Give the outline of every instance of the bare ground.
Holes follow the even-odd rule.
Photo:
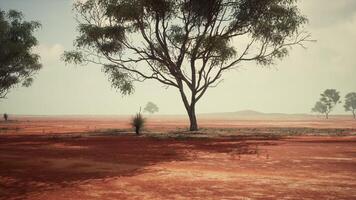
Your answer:
[[[28,118],[0,124],[0,199],[147,199],[356,199],[356,124],[353,120],[307,121],[300,120],[292,121],[284,120],[262,121],[223,121],[208,119],[201,122],[203,129],[193,134],[183,132],[186,125],[184,120],[169,119],[165,121],[157,118],[150,120],[144,136],[136,136],[129,132],[127,119],[38,119]]]

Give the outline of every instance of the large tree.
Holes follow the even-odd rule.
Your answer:
[[[224,73],[241,65],[245,62],[254,61],[262,65],[272,65],[275,60],[285,57],[292,46],[300,45],[309,40],[309,34],[301,30],[307,19],[300,12],[296,5],[296,0],[88,0],[86,1],[78,1],[73,5],[77,16],[79,35],[75,42],[76,51],[66,51],[63,57],[66,62],[78,64],[94,63],[104,65],[104,71],[108,73],[113,85],[124,94],[130,94],[134,91],[133,82],[149,79],[157,81],[167,86],[177,88],[190,119],[190,131],[198,130],[195,107],[210,87],[215,87],[222,79]]]
[[[13,10],[6,12],[0,10],[0,98],[5,98],[10,89],[20,84],[27,87],[30,86],[33,80],[33,75],[42,67],[39,61],[39,55],[32,53],[32,48],[37,45],[37,40],[33,34],[34,31],[40,27],[40,23],[33,21],[24,21],[21,12]]]
[[[353,114],[354,119],[356,119],[356,93],[354,92],[350,92],[352,93],[348,93],[345,97],[345,103],[344,105],[345,111],[351,111]]]
[[[329,114],[338,103],[340,103],[340,95],[338,91],[334,89],[327,89],[321,94],[319,95],[321,96],[319,101],[315,104],[314,108],[312,108],[312,112],[316,112],[324,114],[327,120],[329,118]]]

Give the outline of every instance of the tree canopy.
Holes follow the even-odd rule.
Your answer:
[[[11,10],[7,12],[0,10],[0,98],[5,98],[10,89],[20,84],[27,87],[30,86],[33,80],[33,76],[42,66],[39,62],[39,56],[31,52],[32,48],[37,45],[37,40],[33,34],[40,26],[39,22],[31,21],[24,21],[22,13],[14,10]]]
[[[318,101],[318,103],[317,101],[315,105],[312,109],[312,112],[320,113],[322,114],[326,114],[328,111],[328,109],[326,105],[320,101]]]
[[[307,18],[301,14],[296,4],[296,0],[88,0],[84,2],[79,1],[74,4],[74,9],[77,15],[79,35],[75,41],[76,50],[65,52],[63,58],[66,62],[78,64],[96,63],[104,66],[104,70],[109,76],[113,86],[124,94],[131,94],[134,90],[134,81],[155,80],[167,86],[177,88],[179,92],[191,122],[190,130],[198,130],[195,113],[195,106],[210,87],[215,87],[222,79],[223,73],[250,61],[254,61],[262,65],[269,65],[274,64],[275,60],[285,57],[292,46],[297,45],[303,46],[304,42],[309,41],[310,35],[303,30],[303,25],[307,22]]]
[[[151,113],[149,114],[154,114],[154,113],[159,111],[159,109],[157,105],[152,102],[148,102],[145,107],[144,110],[146,112]]]
[[[345,111],[351,111],[353,114],[354,119],[356,119],[356,93],[354,92],[350,92],[352,93],[348,93],[345,97],[345,103],[344,105]]]
[[[338,91],[334,89],[327,89],[319,96],[321,96],[319,101],[317,102],[312,110],[314,112],[325,114],[327,119],[330,112],[332,111],[336,104],[340,103],[340,95]]]

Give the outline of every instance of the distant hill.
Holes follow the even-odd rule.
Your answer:
[[[304,118],[302,119],[311,118],[316,118],[316,116],[315,115],[305,114],[295,114],[275,113],[265,113],[252,110],[240,110],[242,111],[231,112],[213,113],[199,114],[200,117],[213,118],[223,118],[242,119],[291,119]]]
[[[264,115],[265,113],[260,112],[252,110],[240,110],[242,111],[232,112],[229,114],[238,115],[251,116],[260,115]]]

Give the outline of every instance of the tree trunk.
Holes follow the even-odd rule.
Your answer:
[[[196,119],[195,107],[196,101],[195,97],[195,93],[193,92],[191,99],[191,102],[189,103],[186,95],[185,94],[182,83],[181,81],[178,82],[179,88],[179,89],[183,103],[189,117],[190,122],[190,126],[189,130],[192,131],[196,131],[198,130],[197,117]]]
[[[356,114],[354,109],[353,111],[353,116],[355,120],[356,118]]]
[[[198,126],[197,121],[195,110],[195,106],[194,104],[192,105],[188,108],[187,107],[188,116],[189,114],[190,126],[190,131],[196,131],[198,130]]]
[[[329,119],[329,113],[326,113],[326,119]]]

